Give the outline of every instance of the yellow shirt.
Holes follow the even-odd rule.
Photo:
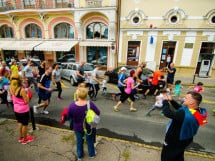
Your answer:
[[[18,71],[18,66],[17,65],[13,65],[12,64],[11,69],[12,74],[14,72],[18,72],[19,70]]]

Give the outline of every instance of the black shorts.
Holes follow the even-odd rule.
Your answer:
[[[174,82],[174,78],[168,78],[167,76],[167,83],[169,84],[173,84]]]
[[[21,113],[19,113],[15,112],[15,116],[18,123],[20,123],[25,126],[27,126],[29,121],[29,112]]]
[[[38,94],[40,99],[44,101],[49,100],[50,100],[51,94],[51,93],[46,94],[42,93],[40,93]]]
[[[130,100],[134,102],[135,100],[134,94],[133,93],[129,94],[128,94],[124,92],[125,93],[122,93],[121,97],[120,95],[120,100],[122,103],[129,98],[132,99]]]

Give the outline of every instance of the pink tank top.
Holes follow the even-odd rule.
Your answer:
[[[24,113],[29,111],[29,105],[25,103],[25,102],[23,98],[16,97],[15,95],[12,95],[12,98],[14,106],[14,112],[19,113]]]

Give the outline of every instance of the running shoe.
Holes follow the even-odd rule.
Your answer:
[[[37,106],[33,106],[33,109],[34,113],[38,113],[38,111]]]
[[[33,141],[34,141],[34,137],[29,135],[30,134],[27,134],[27,138],[25,139],[22,140],[24,141],[20,142],[24,145]]]

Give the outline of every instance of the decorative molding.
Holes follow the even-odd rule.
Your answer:
[[[184,11],[184,10],[181,9],[177,7],[173,7],[175,8],[171,9],[168,11],[167,12],[163,17],[163,19],[167,20],[168,19],[169,19],[171,15],[177,15],[175,16],[179,15],[181,15],[179,16],[183,19],[186,19],[187,17],[187,16]]]
[[[128,20],[132,20],[130,19],[136,15],[138,16],[139,15],[141,19],[147,19],[148,17],[148,15],[147,17],[143,11],[138,9],[137,7],[136,9],[129,12],[128,16],[127,16],[123,19]]]

